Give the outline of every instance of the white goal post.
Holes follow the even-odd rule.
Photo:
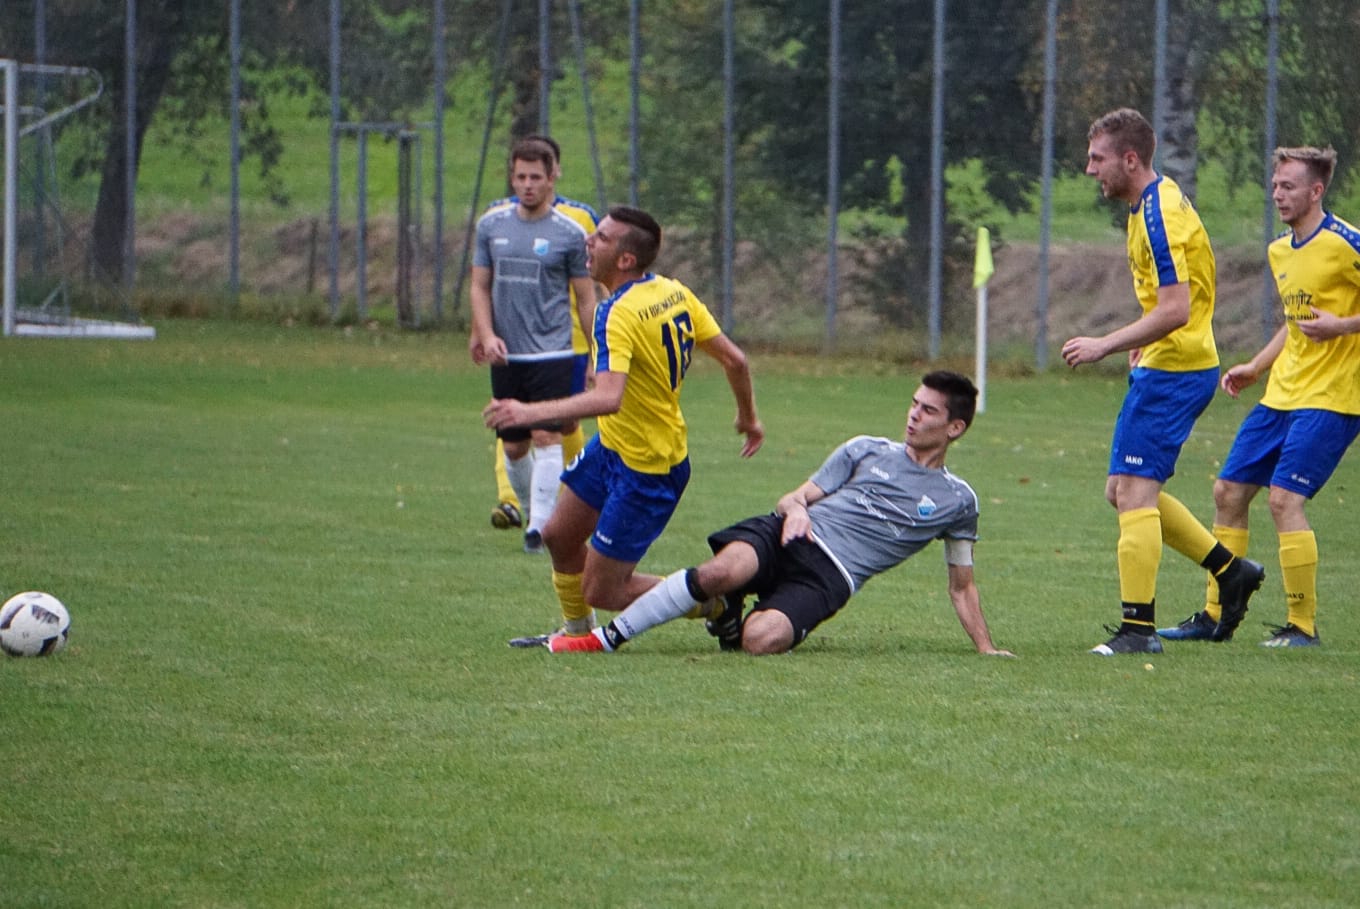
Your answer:
[[[154,328],[133,323],[71,316],[68,310],[50,312],[46,306],[26,309],[19,301],[20,232],[24,229],[19,216],[22,195],[20,181],[20,153],[22,139],[31,136],[47,137],[45,132],[78,111],[95,103],[102,94],[103,84],[96,71],[89,68],[22,63],[12,59],[0,59],[0,76],[3,80],[3,90],[0,94],[0,114],[3,118],[3,184],[0,188],[0,206],[3,210],[0,244],[0,300],[3,306],[3,336],[92,337],[155,338]],[[46,111],[42,94],[31,104],[20,95],[21,76],[45,82],[48,78],[88,80],[92,87],[56,110]],[[39,200],[39,208],[31,219],[41,223],[46,214],[41,209],[44,200]],[[60,294],[65,296],[65,277],[60,277]],[[41,168],[44,162],[38,161],[35,166]]]
[[[17,194],[18,170],[18,61],[0,60],[4,75],[4,125],[3,129],[4,145],[3,267],[3,334],[8,337],[14,333],[17,289]]]

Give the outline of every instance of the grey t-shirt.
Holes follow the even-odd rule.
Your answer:
[[[815,540],[840,568],[856,591],[870,578],[901,563],[935,539],[977,540],[978,497],[967,483],[944,468],[922,468],[907,456],[905,444],[880,437],[858,436],[840,445],[809,479],[827,494],[808,508]]]
[[[510,202],[487,211],[477,222],[474,265],[492,269],[492,309],[494,330],[506,343],[509,360],[516,363],[572,357],[569,280],[586,276],[585,228],[554,209],[538,220],[526,221],[519,217],[517,206]]]

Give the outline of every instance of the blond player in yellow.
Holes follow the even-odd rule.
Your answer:
[[[1248,505],[1265,486],[1278,537],[1278,555],[1287,606],[1287,622],[1262,644],[1271,648],[1318,645],[1316,576],[1319,559],[1317,541],[1305,515],[1305,504],[1321,489],[1360,430],[1360,231],[1323,209],[1322,200],[1336,164],[1334,149],[1278,148],[1274,155],[1272,199],[1288,230],[1270,244],[1267,255],[1283,307],[1284,325],[1251,360],[1225,371],[1220,385],[1233,398],[1269,370],[1265,395],[1243,421],[1215,485],[1215,535],[1240,555],[1248,550]],[[1219,615],[1213,584],[1205,608],[1175,627],[1158,632],[1164,637],[1183,640],[1222,639],[1236,628]]]
[[[553,583],[561,606],[565,635],[588,635],[595,624],[593,607],[619,612],[662,578],[635,573],[637,564],[668,523],[690,478],[686,425],[678,402],[695,347],[721,364],[736,402],[735,430],[745,436],[740,456],[752,457],[763,444],[764,431],[756,410],[751,374],[745,353],[722,332],[709,311],[682,283],[648,271],[661,247],[661,228],[649,214],[636,208],[614,206],[587,241],[588,273],[611,294],[597,309],[594,322],[595,380],[592,389],[566,398],[529,403],[511,399],[493,399],[482,412],[487,426],[495,429],[596,416],[598,431],[579,456],[562,474],[563,489],[542,536],[553,563]],[[512,646],[541,646],[549,641],[548,635],[512,639]],[[695,617],[717,618],[723,604],[717,600],[713,614],[695,612]]]
[[[497,503],[491,513],[491,524],[498,529],[520,528],[523,523],[522,504],[506,469],[503,442],[498,438],[495,445],[494,469],[497,486]],[[572,323],[571,343],[574,355],[572,378],[572,393],[582,391],[588,386],[590,345],[587,333],[581,326],[574,287],[569,289]],[[555,194],[553,208],[577,223],[589,234],[594,232],[599,220],[595,211],[584,203]],[[570,463],[584,446],[584,434],[578,422],[564,426],[561,434],[564,463]],[[561,178],[560,145],[547,135],[530,135],[525,139],[541,141],[551,149],[556,163],[553,175],[554,184]],[[488,211],[499,206],[514,205],[519,201],[517,195],[494,201],[488,207]]]
[[[1155,621],[1155,595],[1163,543],[1198,563],[1219,579],[1225,613],[1240,617],[1265,574],[1260,565],[1234,555],[1207,530],[1180,501],[1162,490],[1197,419],[1212,400],[1219,377],[1217,352],[1212,329],[1216,266],[1208,236],[1193,206],[1173,181],[1152,169],[1157,136],[1139,112],[1124,107],[1101,116],[1090,126],[1086,174],[1097,180],[1104,196],[1128,203],[1127,250],[1141,317],[1101,337],[1074,337],[1065,342],[1061,353],[1069,366],[1095,362],[1117,352],[1129,352],[1128,390],[1115,425],[1105,494],[1117,511],[1120,532],[1117,548],[1122,620],[1110,639],[1090,651],[1100,655],[1162,652]]]

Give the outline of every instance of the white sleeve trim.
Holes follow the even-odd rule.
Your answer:
[[[973,541],[961,539],[944,539],[945,559],[948,565],[961,566],[973,566]]]

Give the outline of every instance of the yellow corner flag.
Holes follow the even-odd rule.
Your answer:
[[[994,272],[989,229],[981,226],[978,231],[973,284],[974,289],[985,286]]]

